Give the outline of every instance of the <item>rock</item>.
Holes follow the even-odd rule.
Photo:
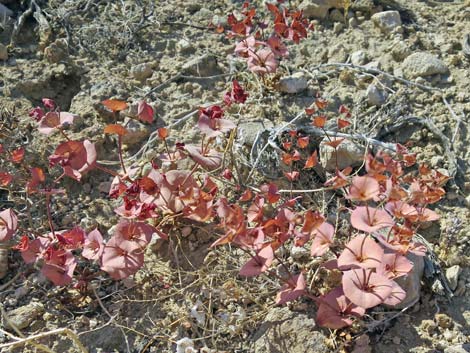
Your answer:
[[[215,75],[220,73],[215,56],[208,54],[204,54],[193,59],[185,63],[182,67],[182,69],[185,74],[199,76],[210,76]]]
[[[380,12],[374,14],[371,18],[374,24],[384,33],[389,33],[402,24],[399,12],[397,11],[386,11]]]
[[[307,315],[290,311],[287,307],[281,308],[277,307],[270,310],[259,330],[254,334],[254,353],[265,353],[278,352],[301,353],[311,352],[320,353],[326,353],[331,351],[324,343],[326,338],[316,327],[315,321]]]
[[[459,345],[452,346],[444,349],[444,353],[466,353],[470,352],[470,344],[461,344]]]
[[[192,44],[187,40],[183,38],[176,43],[176,47],[179,52],[184,55],[185,54],[193,54],[196,50]]]
[[[7,313],[8,318],[12,325],[17,328],[21,330],[26,328],[30,326],[32,322],[42,315],[45,310],[43,304],[36,302],[32,302],[24,306],[19,307]],[[8,329],[13,329],[5,320],[4,326]]]
[[[360,11],[364,13],[370,13],[375,6],[374,1],[375,0],[355,0],[351,5],[351,10],[356,11]]]
[[[304,90],[308,87],[308,81],[306,75],[302,72],[298,72],[289,76],[281,78],[279,82],[279,89],[281,92],[293,94],[298,93]]]
[[[338,34],[343,30],[344,26],[341,22],[335,22],[333,28],[333,32],[336,34]]]
[[[423,77],[438,74],[446,74],[448,71],[446,64],[435,56],[429,53],[423,52],[418,52],[410,55],[403,61],[402,68],[404,73],[406,77],[411,78]]]
[[[374,61],[372,61],[364,65],[367,69],[380,70],[381,68],[381,66],[380,61],[376,60]]]
[[[399,42],[393,43],[393,47],[391,51],[391,54],[394,60],[399,61],[401,61],[411,54],[411,50],[407,45],[406,43],[402,41],[397,41]]]
[[[451,316],[450,318],[447,314],[441,313],[439,313],[435,315],[435,320],[438,326],[442,328],[450,328],[453,326],[453,322]]]
[[[329,19],[334,22],[342,22],[344,21],[344,17],[343,13],[339,10],[337,9],[335,9],[331,11],[329,15]]]
[[[385,103],[388,96],[387,92],[380,89],[374,84],[370,84],[367,89],[366,91],[366,95],[368,102],[369,105],[380,106]]]
[[[454,290],[457,288],[459,276],[461,272],[461,268],[459,265],[455,265],[451,267],[449,267],[446,271],[446,277],[449,283],[449,285],[452,290]]]
[[[240,145],[248,146],[252,147],[258,133],[258,132],[262,132],[267,129],[271,128],[274,126],[271,121],[266,119],[267,120],[249,121],[243,121],[238,125],[237,134],[237,143]]]
[[[406,276],[396,279],[396,282],[406,291],[406,296],[404,300],[392,308],[396,309],[401,309],[406,307],[410,305],[418,300],[420,296],[421,283],[421,279],[423,275],[424,269],[424,261],[423,257],[419,256],[410,253],[406,256],[414,265],[412,271]]]
[[[6,46],[0,43],[0,61],[4,61],[8,60],[8,50]]]
[[[122,143],[128,145],[133,145],[141,142],[148,137],[150,133],[147,126],[140,122],[136,120],[132,119],[126,119],[125,127],[129,132],[122,137]]]
[[[323,19],[327,17],[328,11],[332,8],[343,8],[343,0],[305,0],[298,6],[299,10],[302,10],[305,17],[310,18],[314,18]]]
[[[354,65],[364,65],[367,61],[367,53],[361,50],[357,51],[356,51],[351,54],[351,63]]]
[[[136,65],[131,68],[131,73],[135,79],[140,80],[138,81],[143,81],[152,76],[153,72],[152,66],[148,63],[143,63]]]
[[[57,39],[57,40],[44,49],[44,56],[49,63],[57,63],[59,62],[67,59],[69,55],[68,47],[67,43],[65,39]]]
[[[344,140],[337,148],[336,154],[334,148],[326,144],[329,140],[324,138],[320,144],[319,148],[320,154],[320,160],[323,167],[326,171],[331,172],[335,172],[336,168],[336,156],[338,159],[338,168],[342,170],[343,169],[349,166],[358,166],[362,164],[364,156],[364,149],[362,146],[358,145],[353,142],[348,140]]]

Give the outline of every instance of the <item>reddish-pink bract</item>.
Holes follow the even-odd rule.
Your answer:
[[[251,259],[240,269],[239,273],[241,276],[250,277],[256,276],[268,270],[274,258],[274,253],[272,247],[268,245],[264,247]]]
[[[9,208],[4,210],[0,212],[0,242],[7,241],[11,239],[15,233],[17,229],[18,225],[18,220],[17,216],[13,210]]]
[[[52,111],[45,114],[41,119],[38,126],[38,131],[44,134],[48,135],[57,130],[72,124],[77,117],[78,116],[71,113],[65,112],[58,112]]]
[[[338,259],[338,265],[341,270],[345,270],[353,268],[376,268],[381,264],[384,253],[384,251],[380,245],[375,242],[372,238],[366,235],[358,235],[346,244],[344,249]]]
[[[373,272],[369,269],[362,269],[354,269],[344,272],[342,282],[343,290],[348,299],[355,304],[366,309],[376,306],[384,302],[392,292],[393,286],[393,281],[388,279],[387,277],[381,276]]]
[[[94,144],[87,140],[82,141],[67,141],[60,144],[56,149],[53,155],[48,158],[52,166],[59,165],[63,168],[64,174],[74,179],[80,181],[83,175],[95,167],[97,156]]]
[[[319,306],[317,312],[316,321],[318,325],[332,329],[340,329],[352,325],[354,317],[362,317],[365,313],[365,309],[352,303],[344,294],[342,287],[338,287],[319,298]]]
[[[281,290],[277,293],[276,298],[276,305],[282,305],[286,303],[297,299],[304,294],[305,289],[306,285],[305,279],[302,273],[300,273],[287,281],[287,283],[282,286]]]
[[[351,216],[351,225],[355,228],[361,231],[369,233],[375,232],[383,228],[390,227],[394,225],[394,223],[391,217],[385,210],[377,208],[366,206],[358,206],[352,211]]]
[[[95,229],[90,232],[87,235],[83,246],[83,250],[81,255],[85,258],[91,260],[96,260],[100,259],[104,249],[103,237],[102,236],[98,229]]]
[[[138,115],[139,120],[150,123],[152,123],[154,119],[154,112],[153,108],[149,104],[144,101],[139,101],[138,106],[137,117]]]

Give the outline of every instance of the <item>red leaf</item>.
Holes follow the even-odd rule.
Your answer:
[[[330,141],[325,142],[325,145],[328,145],[336,149],[344,140],[344,138],[340,138]]]
[[[146,122],[151,123],[153,122],[154,112],[153,107],[148,104],[144,101],[140,101],[138,104],[138,118],[142,121]]]
[[[343,119],[338,118],[337,121],[338,128],[341,129],[350,125],[352,124],[348,121]]]
[[[168,129],[164,128],[159,128],[157,131],[159,138],[164,140],[165,139],[168,137],[169,133],[168,134]]]
[[[289,282],[289,283],[284,285],[281,290],[276,297],[276,304],[281,305],[294,300],[301,296],[304,292],[306,284],[304,277],[302,273],[298,275],[293,277]]]
[[[289,181],[294,181],[298,179],[300,175],[301,174],[297,171],[292,171],[294,172],[288,172],[284,173],[286,177],[287,177]]]
[[[315,101],[315,106],[316,104],[317,108],[321,110],[326,108],[328,104],[327,100],[326,100],[322,98],[317,98]]]
[[[13,176],[10,174],[6,172],[0,172],[0,186],[2,186],[4,187],[10,184],[10,183],[13,179]]]
[[[326,116],[318,116],[314,118],[311,124],[316,127],[321,128],[323,128],[325,125],[327,118],[326,120]]]
[[[271,246],[269,244],[259,251],[256,256],[255,256],[244,265],[240,270],[239,275],[247,277],[253,277],[258,275],[268,270],[269,266],[271,265],[274,258],[274,252]]]
[[[239,199],[239,201],[245,202],[251,200],[252,196],[252,193],[250,189],[246,189],[242,194]]]
[[[315,108],[306,108],[305,111],[306,115],[310,116],[314,114],[315,112]]]
[[[22,159],[23,160],[25,152],[25,149],[21,147],[13,151],[12,151],[11,155],[10,160],[15,163],[21,163]]]
[[[297,140],[297,146],[302,149],[307,147],[309,142],[309,137],[307,136],[303,137],[299,137]]]
[[[317,165],[318,161],[317,150],[315,150],[308,158],[305,164],[304,169],[308,169],[313,167]]]
[[[109,99],[101,102],[105,107],[114,112],[118,112],[127,109],[128,107],[127,103],[123,101],[111,99]]]
[[[126,128],[119,124],[110,124],[105,126],[104,131],[105,134],[116,134],[120,136],[124,136],[125,135],[129,132],[128,131]]]

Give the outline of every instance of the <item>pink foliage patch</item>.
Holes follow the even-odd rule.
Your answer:
[[[67,112],[58,112],[52,111],[45,114],[41,119],[39,123],[38,130],[40,132],[47,135],[57,130],[72,124],[77,117],[78,116]]]
[[[16,215],[12,209],[6,209],[0,212],[0,241],[7,241],[11,239],[15,233],[17,229],[18,225],[18,220]]]
[[[342,282],[344,293],[353,303],[365,309],[373,307],[382,303],[389,297],[392,292],[393,286],[393,281],[384,276],[379,275],[368,269],[353,269],[348,271],[344,272]]]
[[[394,223],[391,217],[385,210],[366,206],[358,206],[352,211],[351,216],[351,225],[358,230],[363,231],[369,233],[375,232],[383,228],[389,227],[393,226]]]
[[[67,141],[60,144],[56,149],[53,155],[50,156],[49,159],[51,166],[59,165],[63,168],[64,174],[79,181],[84,174],[94,168],[97,158],[96,150],[94,144],[87,140],[82,141]]]
[[[318,306],[316,321],[318,325],[332,329],[338,329],[352,325],[352,321],[353,317],[362,317],[365,313],[365,309],[352,303],[344,294],[342,287],[337,287],[319,299],[319,308]]]
[[[373,239],[366,235],[358,235],[348,242],[338,259],[338,265],[340,269],[345,270],[353,268],[375,268],[381,264],[384,253],[382,247],[373,240]]]
[[[274,254],[273,250],[271,246],[265,246],[251,259],[240,269],[239,273],[241,276],[250,277],[256,276],[268,270],[274,258]]]

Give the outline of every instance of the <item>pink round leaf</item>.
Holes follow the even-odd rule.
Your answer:
[[[267,270],[271,265],[274,258],[274,251],[270,245],[263,248],[251,259],[240,269],[239,274],[246,277],[253,277],[258,275]]]
[[[366,235],[358,235],[348,242],[338,259],[338,265],[341,270],[347,270],[353,268],[376,268],[381,264],[384,253],[384,251],[380,245],[376,243],[373,239]]]
[[[0,212],[0,241],[7,241],[11,239],[15,233],[17,229],[18,224],[18,220],[16,215],[13,210],[9,208],[4,210]]]
[[[137,115],[139,119],[140,120],[145,122],[152,123],[154,119],[154,111],[152,107],[144,101],[139,101],[138,106],[138,110]]]
[[[393,226],[394,222],[390,215],[384,210],[366,206],[358,206],[352,211],[351,216],[351,225],[355,228],[359,230],[364,232],[371,233],[383,228]]]
[[[305,279],[302,273],[292,277],[288,282],[289,283],[284,284],[280,291],[277,293],[276,300],[276,305],[281,305],[294,300],[298,298],[303,295],[306,287]]]
[[[63,168],[64,174],[80,182],[80,180],[83,174],[94,168],[97,158],[96,150],[94,144],[87,140],[82,141],[67,141],[60,144],[56,149],[53,155],[49,156],[50,166],[59,165]]]
[[[387,299],[392,292],[393,285],[393,281],[383,276],[377,274],[368,269],[354,269],[344,272],[342,280],[343,289],[346,296],[355,304],[366,309],[373,307],[382,303]]]
[[[321,256],[325,254],[328,250],[330,246],[333,242],[334,230],[335,232],[334,226],[327,222],[323,222],[316,228],[312,231],[311,236],[313,237],[313,241],[311,247],[311,256]]]
[[[71,251],[61,250],[53,250],[50,258],[46,261],[41,270],[42,274],[56,285],[61,286],[71,283],[73,277],[73,273],[75,268],[77,264],[76,260]]]
[[[400,303],[406,298],[406,294],[405,290],[394,281],[392,281],[392,291],[390,295],[385,299],[383,303],[387,305],[394,306]]]
[[[71,113],[65,112],[58,112],[52,111],[45,114],[39,122],[38,131],[42,133],[47,135],[58,129],[62,128],[66,126],[71,125],[78,116]]]
[[[114,237],[112,237],[108,242],[104,248],[101,259],[102,264],[101,269],[109,274],[113,279],[118,280],[126,278],[135,273],[143,266],[144,260],[144,254],[142,250],[134,246],[129,242],[121,242]]]
[[[114,235],[115,241],[120,245],[122,245],[126,248],[133,248],[143,250],[147,245],[150,241],[154,232],[155,234],[155,228],[144,222],[135,222],[121,219],[119,223],[115,226]]]
[[[342,287],[337,287],[319,299],[319,308],[318,306],[316,321],[318,325],[332,329],[338,329],[352,325],[354,317],[362,317],[365,313],[365,309],[354,304],[345,296]]]
[[[377,274],[384,276],[390,279],[398,278],[399,277],[404,276],[410,272],[413,268],[413,264],[404,256],[397,253],[391,253],[387,254],[384,254],[383,258],[380,264],[377,268]]]
[[[84,244],[82,254],[83,257],[90,260],[98,260],[101,256],[103,252],[104,248],[103,238],[101,234],[98,229],[94,229],[94,230],[87,234]]]

